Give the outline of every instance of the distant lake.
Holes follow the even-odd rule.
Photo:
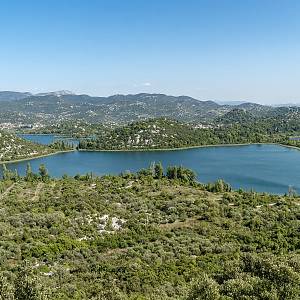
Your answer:
[[[76,139],[58,135],[52,134],[18,134],[18,136],[30,141],[41,144],[46,145],[48,145],[56,141],[58,141],[62,140],[71,144],[77,145],[78,144],[78,140]]]
[[[202,182],[213,182],[220,178],[231,184],[235,189],[242,188],[248,190],[252,188],[257,191],[283,194],[287,192],[290,184],[300,194],[300,150],[289,148],[277,145],[267,145],[226,146],[198,148],[174,151],[124,152],[78,152],[62,153],[51,156],[35,159],[30,161],[33,170],[37,172],[39,165],[44,163],[48,169],[51,176],[58,177],[67,174],[73,176],[78,173],[83,174],[88,172],[92,172],[97,175],[110,174],[118,174],[125,170],[135,171],[147,167],[153,162],[157,162],[161,161],[164,166],[173,165],[181,165],[193,169],[197,174],[198,180]],[[22,176],[25,172],[27,161],[7,165],[11,169],[17,169]]]

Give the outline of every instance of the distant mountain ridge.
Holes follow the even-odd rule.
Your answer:
[[[76,95],[72,92],[67,90],[60,90],[62,91],[57,91],[41,93],[34,94],[29,92],[25,92],[5,91],[0,91],[0,101],[8,101],[21,100],[29,97],[38,96],[56,96],[58,97],[68,95]]]
[[[60,122],[76,120],[83,121],[90,123],[99,123],[122,124],[152,118],[166,117],[178,120],[184,122],[197,123],[210,122],[224,115],[235,108],[241,109],[251,113],[254,116],[259,117],[275,113],[279,108],[252,103],[244,103],[237,105],[221,105],[213,101],[201,101],[188,96],[174,96],[162,94],[150,94],[146,93],[123,95],[114,95],[107,97],[97,97],[86,95],[78,95],[66,90],[55,92],[41,93],[34,95],[27,93],[5,92],[0,92],[1,98],[0,117],[2,122],[14,123],[39,124],[55,124]]]
[[[32,96],[32,94],[28,92],[22,92],[4,91],[0,91],[0,101],[11,101],[24,99],[28,97]]]

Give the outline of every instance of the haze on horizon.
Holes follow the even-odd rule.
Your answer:
[[[300,75],[300,2],[295,0],[280,1],[276,0],[253,1],[215,0],[166,0],[162,1],[116,0],[51,0],[35,1],[7,0],[0,3],[0,32],[1,36],[0,59],[0,90],[25,91],[34,93],[58,90],[70,90],[76,93],[100,96],[106,96],[114,94],[163,93],[174,95],[188,95],[201,100],[228,101],[241,100],[267,104],[300,103],[300,95],[299,81]]]

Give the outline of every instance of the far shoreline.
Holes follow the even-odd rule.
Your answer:
[[[0,165],[7,164],[17,163],[20,162],[24,161],[28,161],[40,158],[51,156],[62,153],[65,153],[77,151],[77,150],[73,149],[75,150],[70,150],[58,151],[41,155],[34,156],[32,157],[16,159],[17,160],[4,161],[0,161]]]
[[[296,149],[296,150],[300,151],[299,147],[277,143],[265,142],[267,143],[251,143],[219,144],[213,144],[207,145],[191,146],[174,148],[150,149],[109,149],[76,149],[60,151],[32,157],[8,161],[0,161],[0,165],[16,163],[26,161],[30,161],[36,159],[55,155],[57,154],[73,152],[129,152],[157,152],[178,151],[187,150],[201,148],[225,147],[237,147],[241,146],[260,145],[276,145],[288,148]]]
[[[78,151],[85,152],[152,152],[159,151],[157,152],[170,151],[177,151],[193,149],[199,148],[212,147],[220,147],[225,146],[223,147],[230,146],[242,146],[253,145],[250,143],[247,143],[243,144],[218,144],[212,145],[214,144],[207,145],[189,146],[185,147],[167,148],[154,148],[146,149],[142,148],[132,149],[78,149]],[[262,144],[267,144],[265,143],[261,143]],[[259,144],[259,143],[255,143],[255,144]]]
[[[222,147],[236,147],[240,146],[261,145],[277,145],[285,147],[292,148],[299,150],[300,150],[300,148],[295,146],[287,145],[279,143],[266,142],[264,143],[245,143],[225,144],[214,144],[204,145],[192,146],[173,148],[164,148],[158,149],[160,148],[146,149],[79,149],[76,151],[83,152],[152,152],[156,151],[160,152],[167,151],[177,151],[193,149],[201,148]]]

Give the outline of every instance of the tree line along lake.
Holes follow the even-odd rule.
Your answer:
[[[45,164],[51,176],[60,177],[65,174],[72,176],[91,172],[96,175],[113,174],[118,174],[125,171],[129,171],[133,172],[147,167],[153,162],[162,162],[164,167],[171,165],[181,165],[195,171],[200,182],[212,182],[218,179],[222,179],[231,184],[234,189],[242,188],[248,190],[252,189],[259,192],[265,192],[277,194],[283,194],[288,192],[289,187],[292,187],[296,192],[300,192],[300,151],[296,149],[270,144],[264,144],[260,145],[226,146],[205,147],[172,151],[119,151],[115,152],[95,151],[77,151],[65,153],[60,153],[53,155],[30,160],[33,171],[37,172],[38,168],[40,164]],[[48,144],[59,137],[52,135],[21,135],[25,138],[39,143]],[[7,165],[10,169],[18,171],[21,175],[25,174],[27,161],[14,162]]]

